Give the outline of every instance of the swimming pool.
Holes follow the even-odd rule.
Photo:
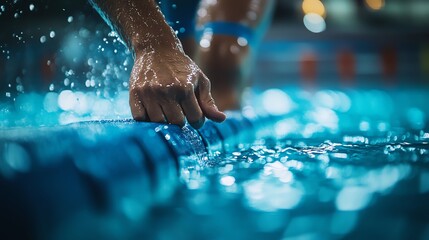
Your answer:
[[[11,227],[3,230],[3,235],[57,239],[125,239],[297,239],[375,238],[402,239],[406,238],[425,239],[429,237],[428,223],[429,177],[427,168],[429,160],[429,135],[427,120],[428,109],[426,103],[427,90],[388,91],[382,90],[321,90],[313,92],[291,88],[276,89],[256,93],[252,105],[244,108],[242,112],[229,112],[229,120],[221,124],[207,123],[201,130],[135,122],[127,120],[77,122],[63,125],[3,128],[1,136],[1,153],[2,225]],[[279,100],[277,104],[273,104],[272,98]]]
[[[14,41],[1,45],[0,70],[0,87],[0,143],[0,238],[5,239],[345,239],[429,239],[429,169],[429,125],[427,43],[418,38],[393,41],[362,39],[273,40],[263,42],[253,78],[255,87],[245,92],[243,111],[228,113],[228,120],[220,125],[209,121],[201,130],[131,121],[128,105],[128,77],[132,64],[131,56],[120,42],[117,35],[104,25],[87,24],[87,16],[65,12],[60,17],[64,27],[51,29],[50,23],[34,33],[14,33]]]

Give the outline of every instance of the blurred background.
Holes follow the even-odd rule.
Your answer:
[[[255,90],[277,87],[296,87],[308,89],[387,89],[391,90],[427,88],[429,81],[429,4],[426,0],[278,0],[272,25],[260,49],[255,70],[252,76]],[[7,0],[0,3],[0,101],[2,112],[13,111],[18,108],[27,114],[43,107],[46,116],[59,110],[72,111],[79,116],[87,114],[90,108],[89,104],[77,104],[78,99],[91,103],[96,99],[101,101],[94,114],[101,117],[113,104],[117,115],[129,115],[126,95],[129,74],[133,60],[114,32],[110,30],[86,0],[66,1],[37,0],[33,1]],[[49,93],[43,96],[30,95],[33,93]],[[72,119],[73,114],[63,118]]]
[[[17,220],[18,226],[32,223],[33,231],[24,231],[21,227],[12,232],[42,239],[86,239],[130,239],[137,232],[136,239],[219,239],[429,239],[429,130],[429,1],[422,0],[278,0],[272,24],[261,46],[252,78],[255,85],[244,93],[245,102],[241,113],[232,113],[223,125],[206,124],[209,134],[238,142],[213,144],[214,160],[219,161],[215,168],[200,168],[195,158],[179,158],[178,165],[170,144],[180,149],[182,140],[200,157],[198,150],[205,152],[205,144],[189,146],[176,127],[158,127],[155,134],[150,124],[130,124],[126,121],[79,122],[84,120],[129,119],[128,94],[128,80],[133,61],[130,54],[86,0],[34,0],[0,0],[0,137],[13,140],[0,140],[0,176],[1,201],[13,204],[2,205],[5,225]],[[255,134],[256,142],[240,133],[252,124],[264,134]],[[168,200],[165,206],[153,206],[159,199]],[[45,128],[39,126],[63,125],[74,122],[80,123],[59,127]],[[255,122],[263,115],[271,122]],[[256,121],[246,125],[242,116]],[[36,128],[11,128],[17,126],[36,126]]]

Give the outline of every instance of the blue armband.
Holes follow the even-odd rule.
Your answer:
[[[209,22],[201,26],[196,28],[196,37],[197,41],[201,40],[205,34],[224,35],[233,36],[238,38],[242,38],[246,39],[249,45],[253,45],[258,39],[255,37],[254,30],[251,28],[242,24],[233,22]]]

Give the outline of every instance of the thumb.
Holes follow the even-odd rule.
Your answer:
[[[207,118],[217,122],[221,122],[225,120],[226,116],[223,112],[219,111],[211,94],[211,86],[210,82],[207,77],[202,74],[200,82],[198,85],[198,90],[197,99],[203,113]]]

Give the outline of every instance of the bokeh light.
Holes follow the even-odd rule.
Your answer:
[[[367,7],[373,10],[379,10],[383,8],[385,4],[385,1],[383,0],[365,0],[365,3]]]
[[[314,33],[320,33],[326,30],[326,23],[323,17],[317,14],[313,13],[309,13],[305,15],[303,21],[306,28],[310,31]]]
[[[319,0],[304,0],[302,4],[302,9],[305,15],[306,14],[313,13],[323,17],[327,16],[326,15],[326,11],[325,7],[321,1]]]
[[[279,89],[267,89],[262,95],[263,106],[268,113],[275,115],[282,115],[287,113],[291,111],[293,107],[293,103],[289,96],[286,93]]]

